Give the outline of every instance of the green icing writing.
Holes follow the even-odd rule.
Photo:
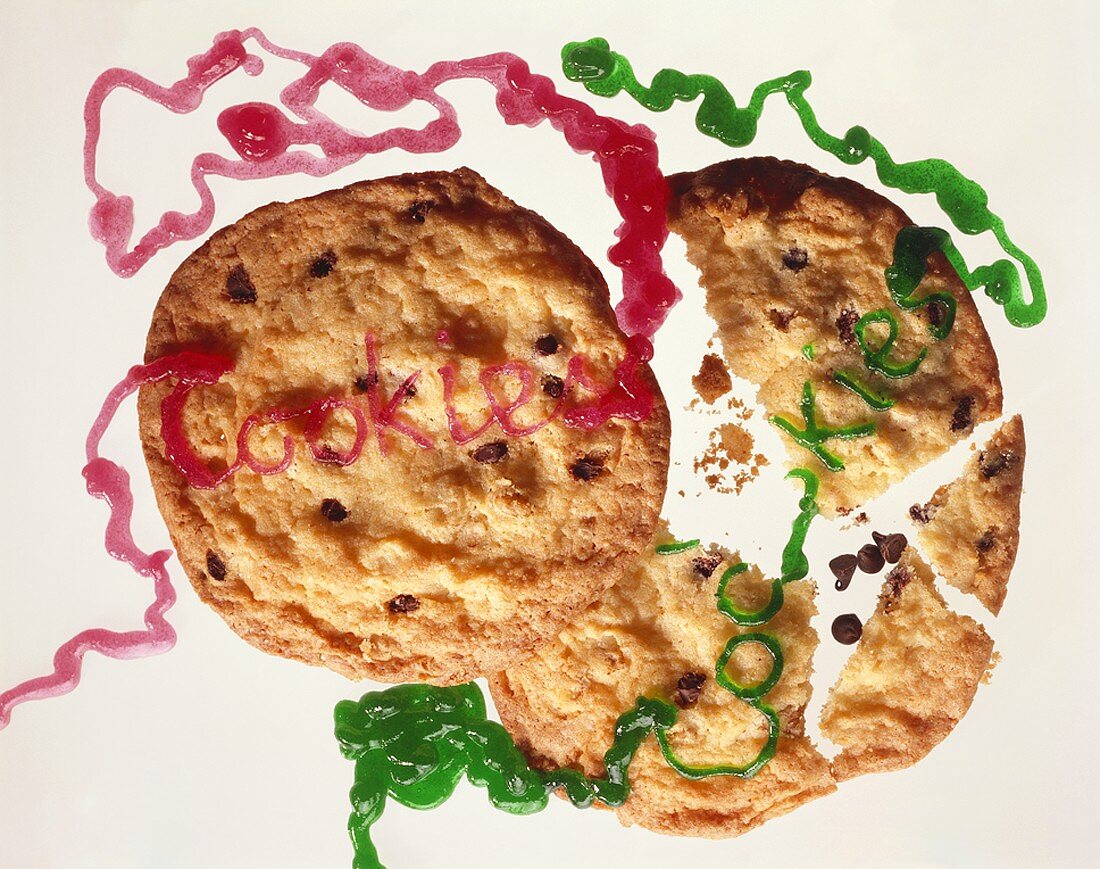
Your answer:
[[[350,793],[352,812],[347,825],[354,849],[353,869],[383,869],[371,833],[389,797],[413,809],[434,809],[449,798],[464,775],[473,785],[485,787],[491,806],[517,815],[530,814],[546,807],[549,793],[560,789],[575,807],[585,808],[597,801],[611,807],[623,805],[630,793],[629,766],[644,740],[653,733],[664,758],[680,775],[695,780],[721,775],[751,778],[775,756],[780,732],[779,715],[761,699],[774,687],[783,672],[783,654],[778,638],[757,632],[732,636],[714,666],[717,684],[760,711],[768,723],[768,736],[757,756],[746,764],[691,765],[677,756],[666,735],[679,715],[675,706],[660,699],[642,697],[617,719],[611,746],[604,755],[605,777],[591,778],[574,769],[565,768],[547,772],[532,769],[502,724],[487,719],[484,697],[475,682],[452,687],[407,684],[365,694],[359,701],[342,701],[334,707],[335,733],[343,756],[355,762],[355,780]],[[781,607],[783,582],[805,577],[808,564],[802,549],[810,521],[817,512],[818,479],[809,469],[799,468],[787,474],[804,480],[804,492],[783,557],[784,579],[778,581]],[[757,684],[740,685],[725,670],[736,649],[743,644],[760,644],[773,658],[770,673]],[[727,615],[737,611],[725,593],[728,580],[748,567],[741,563],[728,569],[717,591],[719,611]],[[699,540],[665,543],[668,552],[685,551],[699,544]]]
[[[878,411],[886,411],[895,405],[894,399],[886,394],[877,392],[867,386],[855,376],[845,371],[835,371],[831,378],[838,384],[852,392],[862,399],[871,409]]]
[[[850,166],[871,159],[881,183],[907,193],[931,193],[956,228],[972,236],[989,230],[1010,259],[1001,259],[969,272],[949,238],[940,240],[941,249],[971,291],[983,287],[987,295],[1003,307],[1008,321],[1016,326],[1032,326],[1044,320],[1047,304],[1043,279],[1036,262],[1010,239],[1001,218],[988,208],[988,193],[978,184],[943,159],[927,159],[897,164],[883,145],[862,126],[854,126],[840,138],[822,129],[805,94],[812,81],[809,71],[800,71],[761,83],[754,89],[746,106],[739,107],[725,85],[710,75],[688,75],[672,69],[660,70],[647,88],[638,81],[627,58],[611,50],[605,39],[595,38],[567,44],[562,51],[562,70],[570,80],[582,83],[591,94],[609,97],[624,91],[649,111],[666,111],[677,101],[702,100],[696,112],[696,128],[732,147],[744,147],[754,139],[767,97],[782,93],[813,143]],[[1031,299],[1024,299],[1023,284],[1017,264],[1024,270]],[[946,236],[944,230],[929,230]]]
[[[530,814],[545,808],[550,791],[561,788],[573,804],[585,808],[597,800],[611,806],[621,805],[629,794],[628,766],[643,741],[652,732],[662,732],[674,724],[678,713],[672,704],[643,697],[616,722],[613,742],[605,755],[606,777],[591,779],[574,770],[564,769],[546,773],[531,769],[503,725],[487,719],[483,695],[475,683],[446,688],[417,684],[401,685],[364,695],[359,701],[341,701],[335,708],[335,733],[344,757],[355,761],[355,781],[350,793],[353,810],[348,824],[354,850],[353,869],[383,869],[370,834],[384,807],[388,796],[413,809],[434,809],[450,797],[463,775],[473,784],[486,788],[491,805],[514,814]]]
[[[864,314],[854,326],[854,333],[858,344],[863,354],[864,362],[868,369],[892,379],[899,379],[913,375],[926,357],[928,348],[921,348],[917,356],[905,363],[893,363],[888,358],[894,347],[899,333],[899,324],[894,314],[882,309]],[[876,323],[884,323],[888,329],[888,334],[879,347],[872,349],[868,343],[866,333],[867,327]]]
[[[937,251],[951,256],[957,272],[968,288],[972,290],[983,284],[966,269],[965,264],[946,231],[937,228],[909,226],[901,229],[895,239],[893,263],[885,270],[887,286],[895,303],[906,311],[925,306],[936,307],[941,317],[940,322],[930,322],[929,331],[938,340],[942,340],[951,332],[955,320],[957,305],[955,298],[946,292],[930,293],[916,300],[913,295],[926,274],[928,256]],[[991,292],[1001,293],[999,280],[990,279]]]
[[[791,534],[782,552],[781,571],[782,581],[786,583],[803,579],[808,575],[809,566],[804,547],[810,524],[820,510],[816,500],[820,484],[819,479],[815,473],[807,468],[800,467],[790,470],[785,478],[802,480],[803,486],[803,494],[799,501],[799,512],[792,524]]]
[[[685,541],[673,541],[666,543],[658,544],[655,548],[656,554],[667,555],[682,552],[697,547],[700,543],[699,538]]]
[[[805,428],[799,429],[795,423],[781,415],[775,414],[770,417],[771,423],[788,434],[800,445],[817,457],[828,470],[835,472],[843,470],[845,466],[841,458],[825,447],[825,442],[832,439],[850,439],[868,436],[874,433],[876,426],[873,422],[835,428],[818,425],[816,421],[816,395],[811,381],[805,381],[799,405]]]

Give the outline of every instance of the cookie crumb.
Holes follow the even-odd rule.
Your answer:
[[[753,435],[737,423],[724,423],[710,433],[708,446],[704,453],[693,461],[695,473],[704,473],[704,479],[708,486],[720,494],[740,493],[743,487],[759,475],[760,468],[769,462],[762,454],[753,452],[754,442]]]
[[[495,441],[481,445],[471,452],[471,457],[477,462],[483,464],[495,464],[506,458],[508,454],[508,444],[504,441]]]
[[[332,271],[337,260],[337,255],[333,250],[328,249],[313,261],[310,267],[310,273],[313,278],[323,278],[328,276]]]
[[[684,709],[694,706],[698,701],[707,678],[705,674],[696,672],[689,672],[680,677],[673,695],[674,701],[679,708]]]
[[[388,601],[387,606],[390,612],[396,614],[406,614],[416,611],[420,606],[420,601],[414,596],[410,594],[400,594]]]
[[[227,568],[223,559],[212,550],[207,550],[206,557],[207,572],[210,577],[217,581],[222,581],[226,578],[227,572]]]
[[[732,390],[732,380],[721,358],[716,354],[706,354],[703,358],[698,373],[692,377],[692,386],[706,404],[713,404],[718,398]]]
[[[257,294],[256,289],[243,265],[237,265],[229,273],[226,280],[226,293],[232,303],[249,304],[257,302]]]
[[[604,459],[598,456],[588,454],[579,459],[572,464],[569,469],[571,474],[575,479],[587,482],[595,479],[600,476],[605,472]]]
[[[326,498],[321,502],[320,512],[325,518],[334,523],[338,523],[342,522],[347,518],[349,514],[347,510],[339,500],[332,498]]]

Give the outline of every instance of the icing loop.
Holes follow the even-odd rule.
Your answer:
[[[1002,249],[1014,262],[1004,259],[968,272],[957,250],[942,231],[941,249],[971,290],[984,286],[986,294],[1004,308],[1007,319],[1015,326],[1034,326],[1044,319],[1047,307],[1044,282],[1037,263],[1009,238],[1002,219],[989,209],[987,191],[948,162],[933,158],[897,164],[883,145],[864,128],[856,125],[839,138],[823,130],[804,94],[813,80],[805,70],[761,83],[753,91],[746,107],[739,107],[725,85],[710,75],[688,75],[669,68],[659,71],[648,88],[639,82],[627,58],[611,50],[606,39],[595,38],[566,44],[562,51],[562,69],[568,79],[581,83],[592,94],[609,97],[624,91],[650,111],[665,111],[677,101],[691,101],[703,96],[696,114],[696,127],[704,134],[737,148],[754,140],[767,97],[782,93],[812,142],[850,166],[871,159],[881,183],[907,193],[931,193],[957,229],[969,235],[991,232]],[[1018,264],[1027,278],[1030,300],[1025,299]]]

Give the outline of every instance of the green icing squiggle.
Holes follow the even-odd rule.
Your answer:
[[[762,700],[782,676],[783,658],[780,641],[772,635],[756,632],[731,636],[715,665],[716,682],[765,716],[769,734],[755,759],[743,765],[724,764],[695,766],[678,758],[666,735],[678,718],[677,708],[664,700],[642,697],[616,721],[612,743],[604,756],[605,777],[593,779],[574,769],[564,768],[548,772],[532,769],[504,726],[488,719],[483,694],[474,682],[447,688],[411,683],[365,694],[359,701],[341,701],[334,709],[335,733],[344,757],[355,762],[355,780],[350,793],[352,812],[347,825],[354,849],[353,869],[383,869],[372,838],[373,826],[381,816],[389,797],[414,809],[432,809],[449,799],[464,775],[474,786],[485,787],[491,806],[520,816],[540,811],[547,805],[549,793],[560,789],[573,805],[583,809],[597,801],[612,807],[623,805],[630,793],[629,766],[644,740],[653,734],[668,765],[692,781],[721,775],[751,778],[775,756],[780,732],[779,714]],[[768,619],[782,606],[782,584],[805,577],[809,565],[802,550],[810,522],[817,513],[818,476],[806,468],[796,468],[787,475],[803,480],[804,492],[782,560],[778,603]],[[742,685],[731,678],[725,669],[737,646],[758,643],[772,656],[773,665],[767,677],[754,685]],[[717,592],[719,610],[737,624],[746,624],[733,615],[739,612],[726,595],[728,580],[748,567],[742,562],[727,569]],[[685,551],[699,541],[684,541],[676,551]]]
[[[937,235],[936,243],[971,291],[983,288],[988,296],[1003,307],[1008,321],[1016,326],[1034,326],[1044,319],[1048,305],[1042,276],[1036,262],[1010,239],[1002,219],[988,208],[988,194],[977,182],[967,177],[947,161],[937,158],[896,163],[883,145],[862,126],[853,126],[840,138],[822,129],[805,94],[812,81],[810,73],[804,70],[758,84],[746,105],[740,108],[726,87],[712,75],[689,75],[669,68],[657,72],[648,88],[638,81],[627,58],[611,50],[607,40],[597,38],[567,44],[562,51],[562,68],[567,78],[583,84],[590,93],[608,98],[624,91],[648,110],[666,112],[675,102],[702,99],[696,113],[696,127],[703,133],[733,147],[742,147],[754,140],[766,100],[772,94],[783,94],[812,143],[851,166],[871,159],[881,183],[907,193],[931,193],[956,228],[970,236],[990,231],[1010,259],[1001,259],[970,272],[944,230],[921,229]],[[1031,299],[1026,301],[1018,264],[1026,276]]]

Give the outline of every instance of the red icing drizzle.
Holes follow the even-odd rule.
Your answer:
[[[87,463],[83,471],[88,493],[107,502],[110,510],[105,536],[106,548],[111,556],[130,565],[136,573],[153,581],[154,600],[144,613],[145,629],[122,632],[93,628],[81,632],[62,645],[53,656],[53,672],[24,682],[0,694],[0,730],[9,723],[12,708],[23,702],[59,696],[72,691],[80,681],[83,657],[90,650],[115,659],[130,659],[163,653],[174,646],[177,635],[164,616],[177,598],[165,565],[172,552],[168,550],[145,552],[136,545],[131,530],[133,501],[128,473],[114,462],[99,455],[99,444],[122,402],[142,384],[175,375],[182,383],[209,382],[211,358],[195,354],[182,354],[176,357],[162,359],[146,366],[136,366],[109,394],[87,437],[86,444]]]
[[[461,135],[454,106],[436,92],[443,83],[458,79],[483,79],[497,90],[497,109],[507,123],[532,126],[547,119],[576,151],[591,153],[601,168],[606,186],[624,220],[608,257],[623,273],[623,299],[618,307],[619,323],[627,334],[651,337],[681,295],[662,271],[660,252],[668,232],[664,218],[668,192],[658,164],[653,132],[598,114],[585,104],[558,94],[549,78],[531,74],[526,63],[510,52],[459,61],[438,62],[421,75],[386,64],[352,43],[336,43],[319,56],[278,47],[256,28],[219,34],[209,50],[188,60],[188,75],[166,88],[128,70],[111,69],[96,79],[85,104],[85,178],[96,199],[89,221],[92,234],[105,245],[108,264],[118,275],[131,276],[157,251],[179,240],[197,238],[211,226],[215,203],[205,176],[219,175],[243,180],[298,173],[324,177],[372,153],[397,148],[415,153],[440,152],[452,146]],[[228,108],[220,114],[217,125],[240,158],[232,160],[209,152],[197,155],[191,165],[191,179],[201,204],[194,213],[168,212],[128,251],[134,222],[132,199],[107,190],[97,179],[96,162],[104,100],[117,88],[127,88],[178,113],[197,109],[207,88],[239,68],[254,76],[263,70],[263,59],[247,51],[244,44],[249,38],[276,57],[303,64],[307,71],[283,90],[279,99],[296,121],[274,105],[253,101]],[[371,110],[395,111],[418,99],[434,107],[439,116],[420,129],[397,128],[373,135],[361,135],[338,124],[314,106],[322,86],[330,81],[352,94]],[[291,146],[309,144],[320,146],[323,157]]]

